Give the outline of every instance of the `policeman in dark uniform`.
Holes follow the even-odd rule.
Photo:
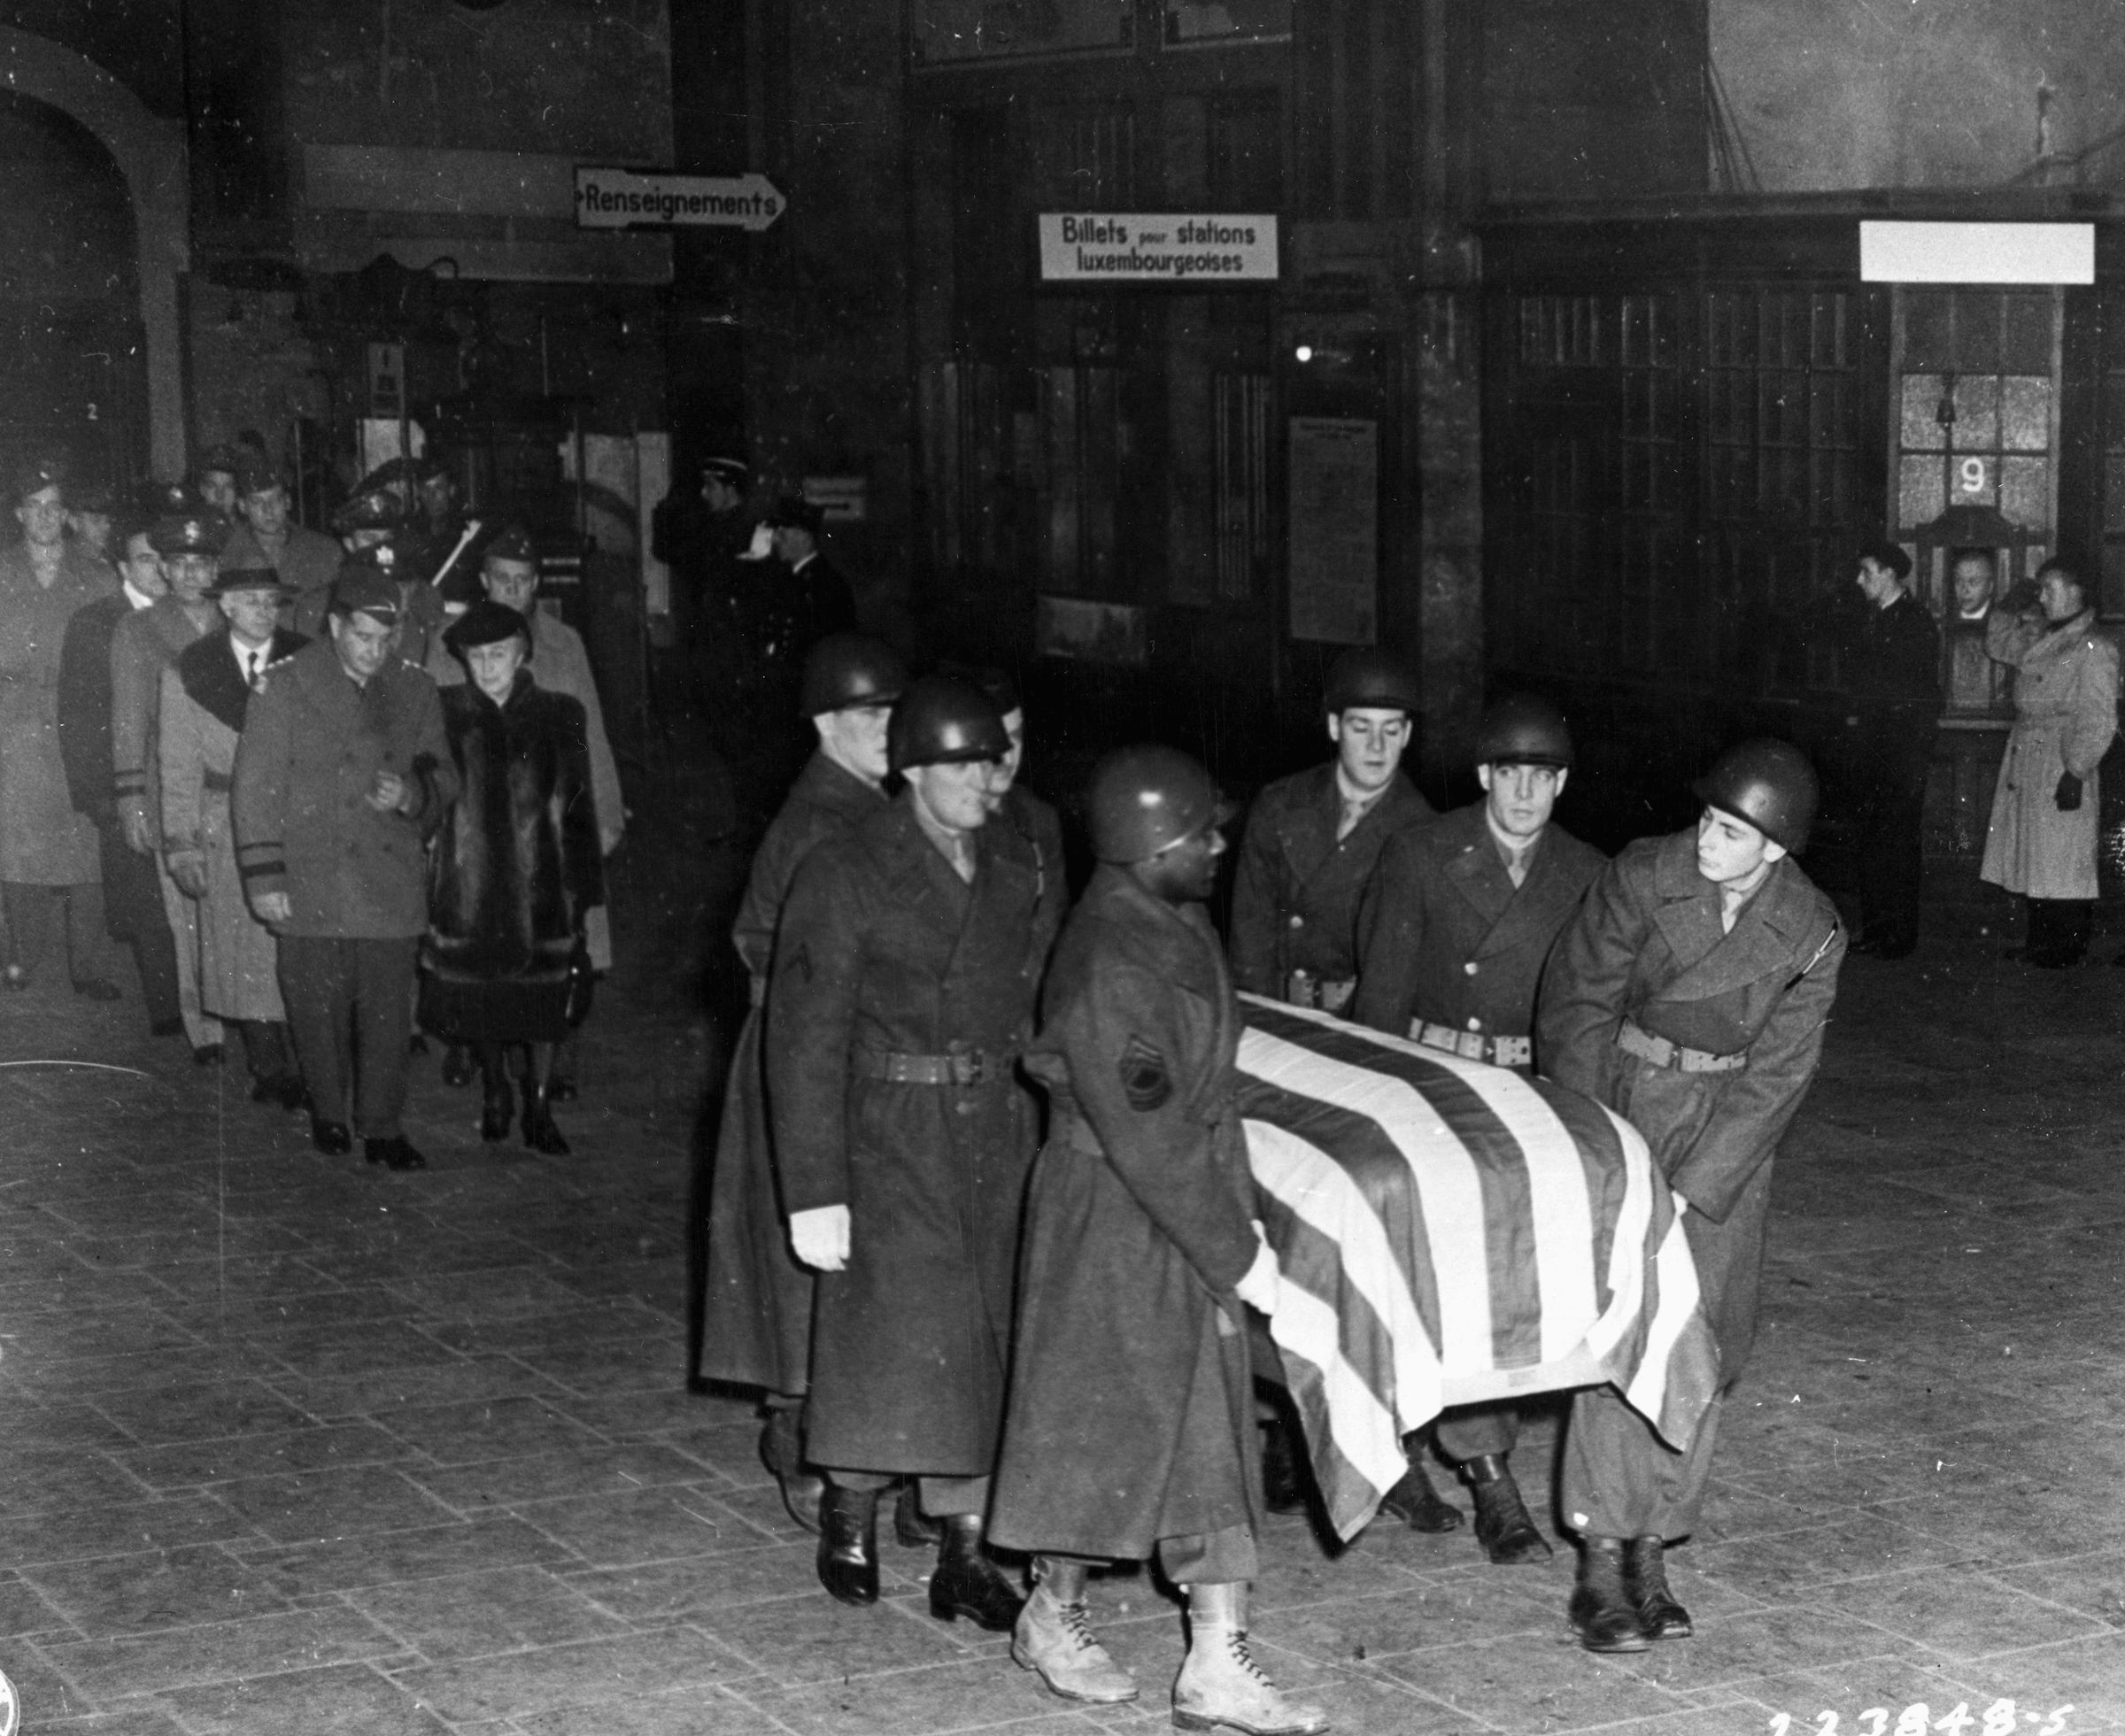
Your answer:
[[[1340,1014],[1347,1008],[1355,987],[1357,915],[1360,900],[1389,837],[1433,816],[1433,808],[1399,769],[1421,697],[1415,674],[1394,654],[1371,647],[1344,652],[1330,670],[1324,697],[1326,727],[1336,757],[1323,764],[1271,783],[1256,795],[1248,817],[1234,891],[1228,950],[1235,988]]]
[[[1930,614],[1907,588],[1912,561],[1898,544],[1881,542],[1861,551],[1857,582],[1865,611],[1845,633],[1843,671],[1854,709],[1847,719],[1855,828],[1858,836],[1861,929],[1851,950],[1892,961],[1908,955],[1916,945],[1920,904],[1923,803],[1937,719],[1942,709],[1940,634]]]
[[[1531,1072],[1537,984],[1553,945],[1604,862],[1602,854],[1550,822],[1574,758],[1564,717],[1545,699],[1523,694],[1502,699],[1484,714],[1474,752],[1485,799],[1396,835],[1383,850],[1361,917],[1355,1017],[1362,1023],[1471,1059]],[[1530,1517],[1506,1461],[1517,1437],[1518,1411],[1509,1404],[1459,1408],[1441,1417],[1436,1433],[1441,1449],[1459,1464],[1475,1501],[1475,1535],[1492,1562],[1504,1564],[1548,1558],[1550,1549]]]
[[[928,1597],[932,1614],[1008,1632],[1024,1598],[984,1548],[985,1520],[1002,1418],[1021,1207],[1033,1152],[1033,1105],[1015,1069],[1032,1033],[1039,973],[1052,940],[1031,857],[1015,834],[990,823],[989,782],[1009,745],[992,705],[972,684],[931,675],[912,683],[892,714],[890,759],[906,783],[899,799],[800,867],[777,937],[766,1046],[776,1162],[795,1255],[818,1273],[805,1430],[808,1457],[825,1470],[818,1575],[838,1600],[869,1605],[879,1593],[875,1539],[877,1495],[897,1477],[919,1478],[922,1508],[946,1528]]]
[[[1554,952],[1539,993],[1536,1047],[1549,1077],[1603,1102],[1638,1129],[1680,1204],[1709,1323],[1719,1346],[1722,1394],[1742,1373],[1753,1336],[1773,1155],[1814,1075],[1846,945],[1834,907],[1793,860],[1806,843],[1817,805],[1817,776],[1804,755],[1785,742],[1759,738],[1728,750],[1694,788],[1706,806],[1696,828],[1632,844],[1603,870]],[[1688,1637],[1692,1623],[1665,1584],[1663,1544],[1695,1530],[1723,1401],[1715,1394],[1686,1453],[1671,1450],[1611,1388],[1575,1395],[1563,1467],[1563,1512],[1583,1547],[1569,1616],[1587,1649],[1635,1652],[1655,1639]]]

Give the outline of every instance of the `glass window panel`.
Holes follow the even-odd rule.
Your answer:
[[[2103,549],[2102,599],[2099,611],[2106,617],[2125,613],[2125,546],[2111,543]]]
[[[1936,412],[1942,392],[1942,377],[1928,374],[1908,374],[1904,377],[1900,440],[1904,451],[1931,451],[1945,447],[1945,431],[1936,420]]]
[[[1999,443],[1998,405],[1999,384],[1997,375],[1960,375],[1955,382],[1954,398],[1956,419],[1951,433],[1951,446],[1958,451],[1996,450]]]
[[[2125,530],[2125,450],[2113,449],[2106,453],[2104,523],[2106,530]]]
[[[2049,374],[2052,365],[2054,301],[2049,293],[2036,295],[2017,294],[2005,296],[1998,368],[2005,373]]]
[[[932,62],[1056,53],[1129,46],[1133,39],[1134,0],[916,0],[911,24],[917,58]]]
[[[1952,298],[1955,335],[1953,366],[1959,370],[1977,373],[1998,373],[2002,299],[1995,290],[1967,290],[1954,292]]]
[[[1946,486],[1950,505],[1997,505],[1999,483],[1999,467],[1998,459],[1989,454],[1951,454],[1946,464]]]
[[[1283,36],[1291,33],[1293,12],[1291,0],[1164,0],[1164,40],[1168,44],[1194,42]]]
[[[2000,460],[1999,507],[2004,515],[2016,523],[2031,527],[2046,526],[2051,521],[2049,459],[2009,457]]]
[[[1909,292],[1905,302],[1905,363],[1907,368],[1929,372],[1946,372],[1955,367],[1950,297],[1945,291]]]
[[[1945,505],[1943,462],[1938,457],[1905,456],[1901,461],[1899,484],[1899,522],[1905,527],[1918,526],[1939,516]]]
[[[2001,418],[2000,445],[2010,451],[2039,451],[2049,450],[2052,390],[2049,377],[2011,376],[2001,381]]]

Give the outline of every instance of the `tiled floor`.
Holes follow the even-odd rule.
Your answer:
[[[311,1154],[302,1124],[244,1102],[236,1073],[194,1070],[180,1047],[134,1037],[133,1015],[36,991],[0,1005],[0,1663],[22,1694],[27,1729],[140,1736],[467,1731],[514,1736],[1088,1731],[1163,1727],[1181,1632],[1168,1599],[1132,1574],[1096,1586],[1102,1629],[1147,1686],[1139,1707],[1094,1711],[1051,1698],[988,1637],[925,1614],[920,1555],[887,1545],[890,1596],[869,1613],[829,1601],[757,1462],[747,1408],[685,1392],[685,1222],[701,1093],[721,1053],[712,1026],[675,986],[622,975],[592,1024],[586,1093],[563,1118],[576,1154],[560,1161],[477,1143],[475,1101],[417,1062],[413,1132],[436,1167],[405,1177]],[[1706,1532],[1673,1558],[1699,1636],[1619,1660],[1580,1652],[1561,1623],[1571,1566],[1492,1570],[1468,1539],[1379,1528],[1333,1559],[1298,1519],[1272,1524],[1255,1632],[1278,1678],[1326,1701],[1344,1732],[1769,1732],[1781,1712],[1796,1729],[1907,1736],[1966,1706],[1969,1736],[2030,1735],[2059,1708],[2071,1732],[2125,1725],[2125,1309],[2119,1306],[2125,1170],[2117,1042],[2125,972],[2026,973],[1967,942],[1894,966],[1854,961],[1821,1083],[1782,1160],[1760,1358],[1730,1414]],[[734,860],[688,853],[646,848],[634,886],[727,886]],[[700,932],[690,904],[643,911],[653,957],[684,957]],[[1539,1416],[1517,1455],[1528,1485],[1543,1488],[1556,1424]]]

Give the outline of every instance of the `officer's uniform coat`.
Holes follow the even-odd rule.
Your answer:
[[[278,945],[274,934],[252,914],[239,876],[230,819],[230,782],[251,691],[242,676],[230,637],[223,631],[189,646],[163,675],[158,738],[161,827],[166,857],[173,862],[187,855],[202,865],[207,893],[197,901],[199,995],[205,1011],[227,1020],[284,1022],[286,1015],[277,976]],[[305,642],[277,630],[266,652],[268,664],[291,656]]]
[[[19,543],[0,552],[0,881],[42,886],[97,883],[101,874],[98,837],[93,822],[74,809],[58,742],[58,689],[61,656],[67,623],[78,610],[112,591],[118,581],[107,564],[69,544],[49,589],[37,583],[25,544]]]
[[[155,859],[134,853],[123,840],[112,785],[111,645],[117,625],[136,611],[123,590],[82,606],[68,622],[62,647],[58,717],[60,752],[73,808],[97,826],[108,928],[113,936],[141,945],[160,945],[170,934]]]
[[[792,1255],[773,1165],[762,1053],[764,1008],[783,906],[800,864],[817,845],[843,835],[888,806],[883,792],[817,752],[803,770],[755,853],[731,939],[750,976],[752,1006],[736,1041],[722,1107],[710,1198],[699,1376],[794,1395],[808,1387],[814,1278]]]
[[[1024,843],[1037,871],[1044,925],[1050,935],[1059,931],[1069,901],[1062,828],[1055,807],[1016,781],[1002,799],[996,819],[1010,827]]]
[[[1256,1258],[1252,1184],[1232,1098],[1240,1016],[1215,933],[1199,906],[1171,907],[1143,890],[1124,869],[1099,868],[1062,935],[1043,996],[1042,1030],[1028,1064],[1051,1093],[1051,1130],[1029,1189],[1008,1417],[993,1505],[992,1536],[1004,1547],[1122,1559],[1147,1558],[1161,1539],[1255,1525],[1256,1449],[1247,1331],[1234,1290]]]
[[[1433,816],[1430,804],[1400,772],[1345,839],[1336,839],[1342,804],[1333,760],[1267,785],[1255,799],[1245,829],[1233,895],[1228,956],[1237,989],[1286,999],[1290,972],[1302,969],[1322,980],[1345,982],[1356,976],[1359,904],[1387,839]]]
[[[1814,1076],[1846,944],[1833,907],[1790,857],[1778,861],[1724,934],[1719,889],[1697,871],[1695,829],[1632,844],[1604,869],[1557,945],[1541,987],[1536,1037],[1544,1071],[1557,1083],[1586,1092],[1620,1114],[1643,1135],[1662,1173],[1691,1206],[1684,1222],[1720,1357],[1723,1385],[1739,1375],[1752,1342],[1773,1155]],[[1694,1074],[1657,1065],[1616,1045],[1616,1035],[1627,1015],[1650,1034],[1714,1055],[1748,1052],[1748,1065],[1736,1071]]]
[[[250,701],[234,767],[233,816],[239,868],[248,899],[285,891],[292,907],[282,935],[336,938],[407,939],[427,931],[425,843],[458,793],[459,778],[445,736],[437,687],[423,671],[405,662],[390,660],[363,686],[355,684],[328,640],[310,644],[267,675]],[[413,789],[406,813],[380,813],[366,800],[379,771],[389,769]]]
[[[1987,651],[1993,659],[2015,667],[2014,700],[2017,714],[1998,776],[1980,878],[2015,893],[2044,899],[2092,900],[2098,897],[2097,844],[2101,799],[2098,765],[2118,728],[2119,652],[2111,637],[2097,629],[2092,611],[2060,625],[2021,618],[1996,607],[1987,628]],[[2080,807],[2061,812],[2054,799],[2060,775],[2069,772],[2083,780]]]
[[[158,840],[161,814],[157,737],[163,674],[182,651],[209,630],[194,619],[193,612],[174,595],[166,595],[116,623],[111,643],[111,737],[114,799],[120,815],[137,812],[147,820],[151,837]],[[212,602],[197,606],[204,619],[219,622],[220,615]]]
[[[1538,983],[1555,941],[1604,863],[1603,855],[1552,822],[1543,828],[1522,885],[1514,887],[1486,818],[1486,802],[1478,802],[1396,835],[1386,845],[1362,908],[1357,991],[1351,1017],[1390,1034],[1408,1037],[1414,1019],[1492,1037],[1523,1037],[1532,1034]]]
[[[993,1470],[1002,1413],[1021,1207],[1033,1148],[1033,1104],[1010,1061],[1031,1041],[1039,971],[1054,936],[1042,923],[1036,870],[1016,832],[993,823],[974,833],[975,879],[964,883],[920,826],[908,795],[808,858],[797,873],[777,941],[766,1046],[776,1162],[790,1214],[843,1203],[851,1210],[851,1254],[845,1271],[817,1276],[806,1433],[808,1458],[826,1467],[954,1477],[985,1476]],[[967,1085],[893,1082],[869,1076],[863,1058],[895,1053],[931,1057],[975,1052],[989,1060],[987,1076]]]

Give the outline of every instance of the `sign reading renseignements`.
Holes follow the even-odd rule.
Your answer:
[[[1273,214],[1128,213],[1042,213],[1038,216],[1041,279],[1046,282],[1274,282],[1279,277],[1278,217]]]
[[[578,166],[576,170],[575,212],[578,228],[614,229],[672,227],[738,227],[751,231],[765,230],[782,215],[787,202],[774,184],[757,173],[737,177],[713,177]]]

